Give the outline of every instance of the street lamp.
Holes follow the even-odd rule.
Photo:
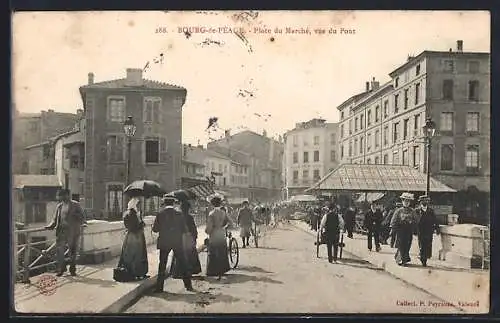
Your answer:
[[[128,116],[126,121],[125,121],[123,126],[125,134],[127,137],[127,160],[126,181],[126,185],[130,184],[129,183],[130,174],[131,152],[131,148],[132,138],[135,134],[137,128],[135,124],[132,116]]]
[[[432,118],[427,118],[426,121],[425,125],[422,127],[424,132],[426,148],[426,158],[427,158],[426,162],[427,166],[426,165],[427,170],[426,189],[426,194],[429,198],[430,196],[430,155],[431,139],[435,134],[436,129],[435,124],[431,119]]]

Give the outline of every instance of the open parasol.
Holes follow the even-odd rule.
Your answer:
[[[162,189],[160,184],[154,181],[150,180],[140,180],[130,183],[125,189],[123,193],[131,197],[139,197],[139,196],[148,198],[154,196],[161,196],[167,192],[163,189]]]

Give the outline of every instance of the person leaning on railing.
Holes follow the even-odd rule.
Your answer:
[[[56,230],[57,263],[58,269],[57,276],[62,276],[65,271],[67,270],[64,256],[66,244],[69,248],[70,258],[70,272],[71,276],[76,276],[76,254],[81,232],[81,226],[85,224],[85,219],[83,210],[78,202],[70,199],[70,193],[68,189],[62,189],[57,192],[57,198],[59,202],[56,207],[55,215],[51,223],[45,227],[45,229],[52,230]]]

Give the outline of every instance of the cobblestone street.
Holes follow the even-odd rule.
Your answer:
[[[204,277],[196,277],[193,283],[197,292],[184,291],[181,280],[167,280],[164,294],[146,294],[128,309],[126,313],[392,313],[456,313],[458,309],[447,306],[433,296],[392,277],[386,273],[351,255],[344,253],[343,258],[338,264],[327,263],[325,247],[320,250],[320,259],[316,258],[314,237],[292,226],[286,226],[268,232],[261,240],[261,247],[257,249],[253,248],[240,249],[240,263],[237,269],[230,271],[222,281]],[[206,264],[206,253],[201,253],[202,266]]]

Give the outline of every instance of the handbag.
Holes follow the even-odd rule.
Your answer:
[[[133,281],[136,279],[126,270],[127,269],[122,267],[118,267],[113,269],[113,279],[118,282],[128,282]]]

